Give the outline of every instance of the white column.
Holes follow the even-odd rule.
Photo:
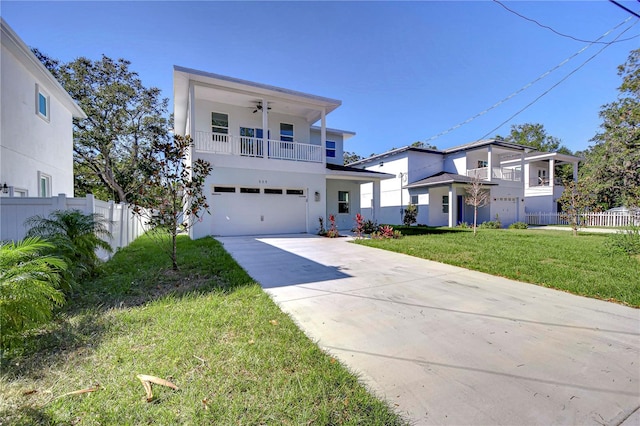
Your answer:
[[[530,188],[530,163],[525,163],[524,166],[523,172],[524,186],[525,190]]]
[[[449,203],[448,222],[448,226],[450,227],[454,227],[455,225],[456,201],[454,188],[452,183],[449,186]]]
[[[269,133],[268,110],[269,108],[267,99],[261,99],[260,101],[262,105],[262,118],[263,140],[263,158],[267,158],[269,150]]]
[[[554,160],[553,158],[549,160],[549,186],[552,187],[554,186],[555,170],[555,158]]]
[[[322,108],[321,113],[321,156],[323,164],[326,164],[326,112],[325,108]]]
[[[487,159],[488,175],[487,179],[489,182],[492,181],[492,170],[493,166],[492,155],[492,146],[488,144],[487,151],[488,154]]]
[[[195,139],[196,129],[195,116],[196,118],[195,91],[195,86],[193,82],[190,82],[189,87],[189,97],[188,106],[189,110],[188,113],[188,128],[184,129],[190,136]],[[183,129],[179,129],[181,132]],[[211,129],[207,130],[211,132]]]
[[[380,212],[381,194],[381,185],[379,180],[373,180],[373,189],[372,194],[373,198],[372,205],[372,217],[375,222],[379,216]]]

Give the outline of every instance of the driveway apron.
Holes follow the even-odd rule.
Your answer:
[[[350,243],[347,238],[332,239],[302,235],[292,236],[218,238],[235,259],[296,322],[309,337],[359,375],[370,389],[415,424],[474,425],[542,425],[560,424],[601,425],[640,425],[640,310],[587,298],[439,263]]]

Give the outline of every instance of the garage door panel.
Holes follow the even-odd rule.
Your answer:
[[[213,217],[211,234],[225,236],[236,235],[255,235],[277,233],[299,233],[306,232],[306,196],[283,194],[267,194],[223,193],[214,195],[211,211]]]

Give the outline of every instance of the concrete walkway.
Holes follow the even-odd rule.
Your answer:
[[[352,244],[346,238],[330,239],[304,235],[294,236],[219,238],[227,250],[320,347],[334,355],[359,375],[372,390],[415,424],[478,425],[589,425],[638,425],[640,401],[640,311],[634,309],[408,256]]]

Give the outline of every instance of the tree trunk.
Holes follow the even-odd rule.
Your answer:
[[[172,235],[172,251],[171,255],[172,263],[172,267],[174,271],[178,271],[179,270],[177,260],[177,232],[173,230]]]
[[[473,228],[474,236],[476,235],[477,231],[477,206],[474,206],[474,217]]]

